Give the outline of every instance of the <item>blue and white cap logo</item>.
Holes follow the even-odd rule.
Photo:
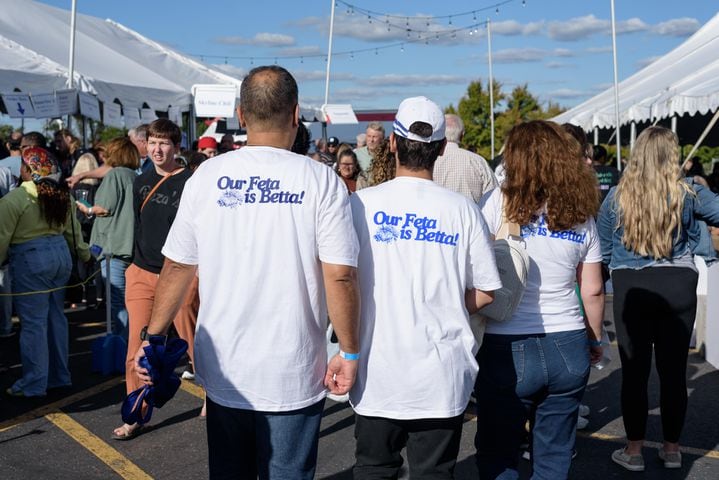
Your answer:
[[[398,109],[393,126],[393,130],[395,134],[408,139],[427,143],[445,139],[445,120],[444,115],[438,105],[424,96],[408,98],[402,101]],[[423,137],[408,130],[414,122],[421,122],[429,124],[432,128],[432,134],[428,137]]]

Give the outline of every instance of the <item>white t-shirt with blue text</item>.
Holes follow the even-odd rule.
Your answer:
[[[593,218],[569,230],[561,231],[551,231],[547,225],[544,211],[539,213],[532,223],[521,226],[521,234],[525,243],[530,262],[525,291],[519,304],[511,319],[502,323],[487,321],[485,334],[536,334],[577,330],[585,328],[575,289],[577,266],[581,263],[601,263],[601,250],[596,225]],[[484,196],[479,203],[491,234],[496,234],[501,226],[503,197],[499,187]]]
[[[494,290],[501,287],[487,228],[477,205],[461,195],[446,189],[429,180],[410,177],[398,177],[378,186],[360,190],[351,196],[353,218],[360,243],[359,274],[361,297],[360,345],[361,353],[357,381],[349,396],[356,413],[363,415],[397,419],[448,418],[461,414],[467,405],[477,372],[475,357],[477,345],[470,328],[464,293],[468,289]]]
[[[180,263],[198,265],[200,306],[195,341],[195,367],[198,379],[214,402],[228,407],[261,411],[290,411],[312,405],[325,397],[327,313],[321,263],[356,266],[358,250],[346,188],[339,177],[328,167],[303,156],[272,147],[249,146],[205,161],[186,183],[177,215],[163,249],[165,257]]]

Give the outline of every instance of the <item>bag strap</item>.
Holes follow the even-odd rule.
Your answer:
[[[503,195],[502,209],[501,210],[502,218],[502,222],[499,229],[496,234],[495,239],[505,239],[510,236],[521,237],[521,231],[519,225],[515,222],[509,222],[506,216],[506,212],[504,207],[506,199]]]
[[[184,171],[185,169],[184,167],[175,170],[170,174],[163,177],[157,182],[145,198],[142,204],[140,210],[140,214],[152,196],[163,183],[171,177]]]

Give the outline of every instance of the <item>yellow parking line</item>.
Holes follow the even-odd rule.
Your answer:
[[[205,400],[205,392],[203,388],[193,382],[189,381],[182,381],[181,385],[181,389],[188,393],[189,393],[201,399]]]
[[[616,443],[625,443],[626,441],[625,437],[598,433],[597,432],[593,433],[577,432],[577,435],[582,437],[611,442]],[[682,452],[687,454],[715,459],[719,459],[719,451],[713,450],[708,450],[684,446],[680,448]],[[657,449],[663,445],[661,442],[645,441],[644,446],[649,448],[653,448]]]
[[[151,479],[152,477],[130,461],[119,452],[64,413],[52,413],[44,416],[50,421],[62,430],[69,436],[92,453],[117,473],[124,479],[130,480]]]
[[[31,411],[16,417],[12,418],[0,423],[0,433],[28,421],[45,416],[50,413],[57,411],[66,406],[114,387],[124,381],[124,377],[117,377],[88,389],[77,393]]]

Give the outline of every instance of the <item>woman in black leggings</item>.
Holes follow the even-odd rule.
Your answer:
[[[719,197],[703,187],[685,181],[680,168],[678,142],[675,134],[663,127],[649,127],[639,136],[624,174],[618,185],[610,191],[601,208],[598,223],[604,262],[609,264],[614,288],[614,317],[622,369],[621,404],[628,445],[612,453],[612,460],[629,471],[644,471],[642,451],[648,414],[648,385],[653,351],[660,380],[660,403],[664,442],[658,453],[666,468],[681,468],[681,458],[679,441],[687,406],[686,369],[689,344],[696,311],[696,290],[698,275],[693,261],[692,244],[700,236],[698,219],[713,225],[719,224]]]

